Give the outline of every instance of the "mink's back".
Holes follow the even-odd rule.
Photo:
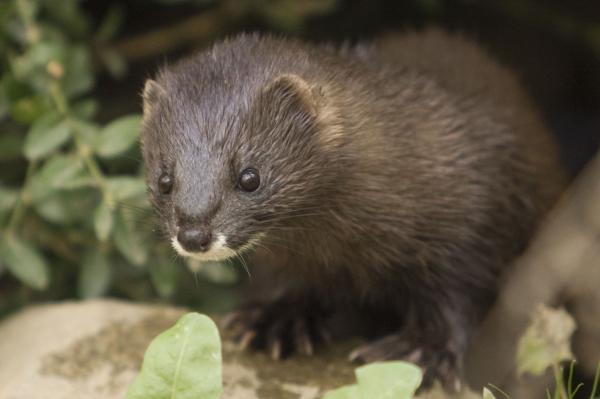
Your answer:
[[[464,101],[475,110],[481,113],[489,111],[488,115],[512,129],[508,134],[515,137],[521,152],[527,156],[527,161],[530,162],[528,173],[534,173],[538,184],[536,191],[541,196],[539,206],[547,209],[563,188],[566,180],[554,139],[542,121],[538,110],[522,87],[516,75],[510,70],[499,63],[481,47],[471,40],[456,34],[450,34],[434,28],[419,33],[389,34],[375,43],[374,50],[375,54],[369,52],[369,62],[377,64],[377,68],[406,72],[411,71],[433,80],[453,96],[456,101]],[[358,51],[359,59],[366,61],[365,57]]]
[[[545,212],[551,207],[563,187],[564,180],[554,142],[535,108],[510,71],[497,63],[477,46],[462,38],[432,30],[426,32],[387,37],[371,45],[342,50],[337,61],[327,50],[319,61],[317,51],[309,53],[308,60],[320,68],[308,68],[307,77],[325,86],[325,95],[347,123],[342,129],[345,141],[336,151],[350,179],[340,181],[336,196],[326,199],[334,215],[329,219],[321,219],[312,231],[321,229],[323,233],[305,237],[301,252],[317,260],[313,280],[322,281],[323,273],[318,260],[326,264],[338,262],[351,270],[355,281],[365,282],[364,290],[369,292],[373,279],[381,276],[379,285],[398,291],[389,273],[411,280],[407,267],[425,268],[439,283],[493,291],[500,270],[505,267],[523,250]]]

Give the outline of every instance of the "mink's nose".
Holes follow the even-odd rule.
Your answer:
[[[196,227],[182,228],[178,231],[177,239],[180,244],[186,251],[193,252],[206,252],[209,248],[212,241],[212,234],[206,229]]]

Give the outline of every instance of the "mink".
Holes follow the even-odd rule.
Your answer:
[[[297,353],[310,354],[330,337],[326,324],[339,313],[354,314],[369,340],[350,354],[352,360],[366,362],[405,358],[423,367],[427,384],[438,378],[448,390],[458,388],[463,372],[463,358],[471,336],[495,298],[502,274],[525,248],[537,225],[560,193],[564,179],[555,144],[539,114],[513,74],[468,39],[435,30],[388,36],[373,42],[339,46],[308,44],[294,39],[247,33],[215,43],[212,47],[163,68],[144,85],[142,146],[150,198],[177,253],[204,261],[217,261],[243,256],[262,277],[261,298],[248,302],[226,319],[243,347],[264,350],[276,359]]]

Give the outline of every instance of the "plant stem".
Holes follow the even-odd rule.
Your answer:
[[[65,96],[61,88],[58,80],[54,79],[50,85],[50,91],[51,97],[55,104],[57,109],[63,116],[68,117],[70,114],[70,110]]]
[[[591,394],[590,395],[590,399],[594,399],[596,395],[597,390],[599,381],[600,379],[600,362],[599,360],[596,370],[593,385]]]
[[[76,123],[73,123],[73,119],[67,102],[63,92],[57,80],[52,82],[50,90],[53,100],[60,113],[64,115],[75,136],[75,144],[79,155],[83,160],[89,172],[95,180],[98,187],[102,192],[105,200],[111,203],[111,198],[110,194],[106,188],[106,180],[96,160],[91,156],[91,152],[89,146],[83,142],[79,128]]]
[[[22,218],[27,205],[29,204],[28,192],[27,192],[30,180],[33,173],[37,166],[37,161],[33,159],[28,165],[25,178],[20,192],[17,198],[16,203],[11,214],[7,227],[7,231],[13,233]]]
[[[556,385],[556,390],[561,393],[559,397],[562,399],[568,399],[567,393],[564,384],[562,373],[562,369],[563,368],[559,367],[558,363],[554,363],[553,365],[553,369],[555,377]]]

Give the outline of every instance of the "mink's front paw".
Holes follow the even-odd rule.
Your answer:
[[[461,390],[461,384],[459,359],[459,355],[447,349],[436,349],[416,342],[399,333],[386,336],[382,338],[368,343],[358,348],[351,353],[349,357],[351,361],[367,363],[390,360],[402,360],[417,364],[422,368],[424,372],[422,388],[427,388],[431,386],[434,380],[438,380],[447,391],[453,391],[457,392]]]
[[[321,312],[309,311],[300,311],[292,305],[280,301],[268,304],[251,304],[231,313],[224,318],[222,323],[224,328],[232,330],[234,334],[234,338],[242,349],[249,348],[266,351],[272,359],[280,359],[296,353],[307,355],[312,355],[316,345],[329,342],[329,333],[325,325],[323,316]]]

